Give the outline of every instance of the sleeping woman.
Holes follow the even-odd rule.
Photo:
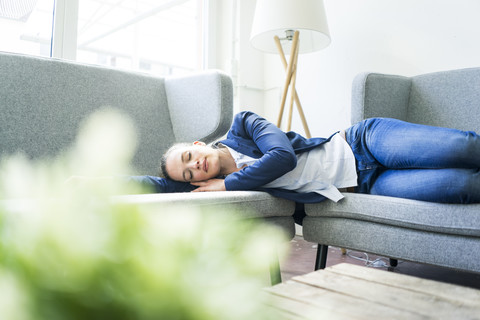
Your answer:
[[[268,121],[252,112],[242,112],[236,115],[226,138],[209,146],[202,142],[174,145],[162,156],[161,169],[165,178],[179,182],[174,188],[197,192],[235,190],[262,190],[276,196],[302,203],[318,202],[328,199],[336,202],[344,198],[340,191],[346,189],[355,192],[443,203],[480,203],[480,139],[477,133],[416,124],[388,118],[371,118],[358,123],[347,129],[335,133],[328,138],[305,138],[294,132],[285,133]]]

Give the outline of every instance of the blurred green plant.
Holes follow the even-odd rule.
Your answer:
[[[103,110],[92,117],[84,126],[75,145],[71,150],[53,159],[35,162],[19,156],[4,160],[0,167],[0,304],[1,318],[11,320],[49,319],[268,319],[272,318],[259,296],[264,285],[269,264],[274,258],[274,249],[284,237],[277,229],[239,219],[234,211],[211,212],[207,209],[182,207],[169,208],[114,201],[110,194],[139,193],[139,186],[119,182],[114,179],[98,179],[93,184],[65,185],[65,179],[71,175],[109,175],[132,172],[128,164],[134,152],[134,128],[127,118],[111,110]]]

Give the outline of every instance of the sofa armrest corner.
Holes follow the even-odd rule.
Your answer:
[[[173,77],[165,79],[165,86],[167,97],[169,110],[176,141],[191,142],[198,140],[210,142],[221,137],[229,130],[233,117],[233,87],[231,78],[227,75],[217,70],[210,70],[182,77]]]

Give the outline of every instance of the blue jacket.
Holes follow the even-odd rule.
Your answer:
[[[229,174],[225,179],[226,190],[255,190],[268,192],[274,196],[292,200],[299,203],[313,203],[325,200],[324,196],[313,192],[307,193],[300,193],[288,190],[261,187],[295,168],[297,159],[296,154],[308,151],[330,140],[333,135],[327,139],[323,138],[313,138],[307,139],[293,131],[285,133],[273,124],[254,113],[246,111],[235,115],[232,126],[227,135],[226,139],[219,142],[235,150],[258,160],[253,164],[237,172]],[[196,188],[188,183],[178,182],[150,176],[135,177],[136,180],[153,186],[156,192],[188,192]]]
[[[291,190],[267,188],[262,188],[262,186],[276,179],[295,168],[297,159],[296,154],[308,151],[329,141],[333,135],[327,139],[323,138],[313,138],[307,139],[292,131],[286,133],[282,131],[275,125],[254,113],[246,111],[236,115],[225,140],[219,142],[241,153],[257,159],[255,163],[237,172],[228,175],[225,179],[226,190],[258,190],[265,191],[275,196],[303,203],[313,203],[325,200],[324,196],[313,192],[307,193],[299,193]]]

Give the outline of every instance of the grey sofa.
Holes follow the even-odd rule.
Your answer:
[[[210,142],[223,136],[229,130],[233,117],[233,92],[231,78],[217,71],[210,71],[184,77],[161,78],[139,73],[69,62],[60,60],[0,52],[0,156],[21,152],[33,159],[53,156],[71,145],[83,120],[95,110],[106,106],[118,109],[130,116],[138,132],[138,150],[132,163],[138,175],[157,175],[161,155],[172,143],[198,140]],[[205,206],[215,207],[221,210],[230,207],[240,208],[244,218],[265,220],[283,228],[289,238],[293,238],[295,230],[292,214],[295,209],[295,203],[260,192],[222,192],[197,194],[186,193],[178,194],[151,194],[118,196],[117,201],[135,201],[147,204]],[[280,282],[278,265],[272,272],[272,282]]]
[[[132,118],[138,130],[139,147],[133,163],[139,175],[156,175],[160,155],[174,142],[201,140],[210,142],[226,134],[232,121],[233,97],[231,78],[221,73],[212,71],[184,77],[160,78],[144,74],[50,59],[0,52],[0,157],[21,151],[32,159],[53,156],[69,146],[75,138],[79,124],[91,113],[101,107],[110,106],[121,110]],[[336,204],[329,201],[317,204],[305,205],[306,216],[303,222],[304,239],[320,244],[318,253],[324,253],[328,245],[332,245],[375,253],[394,258],[423,262],[465,270],[480,272],[480,205],[445,205],[385,197],[345,193],[345,199]],[[389,116],[412,121],[480,131],[480,69],[468,69],[409,78],[374,74],[361,74],[354,82],[352,122],[374,116]],[[207,206],[221,210],[228,207],[239,208],[243,218],[264,220],[282,227],[291,239],[295,231],[292,215],[296,208],[293,202],[277,198],[263,192],[243,191],[235,192],[124,195],[116,197],[117,201],[143,203],[147,205],[174,205]],[[272,265],[272,283],[280,281],[278,266]],[[319,256],[317,267],[327,258],[324,254]]]
[[[328,202],[305,205],[306,216],[303,223],[304,238],[308,241],[319,243],[317,256],[316,269],[325,267],[328,246],[336,246],[380,255],[393,258],[441,266],[465,271],[480,272],[480,204],[463,205],[439,204],[388,197],[350,193],[346,193],[344,199],[338,203]],[[354,79],[352,97],[352,124],[369,117],[391,117],[417,123],[449,127],[480,132],[480,68],[447,71],[410,77],[369,73],[361,74]]]

